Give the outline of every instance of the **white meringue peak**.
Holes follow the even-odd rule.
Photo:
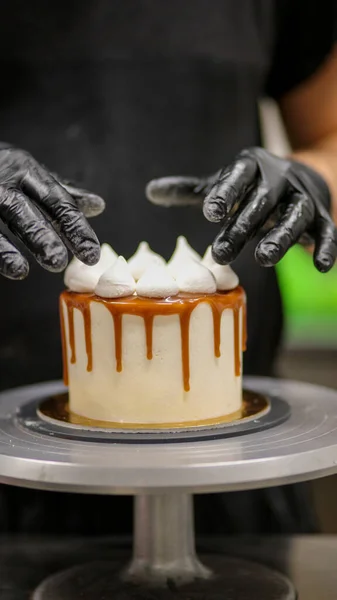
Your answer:
[[[214,265],[218,264],[214,261],[212,254],[212,247],[210,244],[207,249],[202,259],[201,264],[202,264],[209,269],[211,269]]]
[[[199,262],[190,259],[185,261],[177,272],[176,277],[176,281],[179,288],[180,292],[190,293],[211,294],[215,293],[217,289],[216,281],[214,275],[210,270]]]
[[[201,257],[189,244],[184,236],[179,236],[177,240],[176,247],[168,263],[169,269],[174,278],[177,278],[179,271],[183,268],[185,268],[186,262],[194,261],[195,262],[201,262]]]
[[[93,293],[99,279],[101,272],[96,266],[88,266],[78,261],[78,265],[69,266],[67,270],[68,272],[65,276],[65,282],[67,279],[67,285],[70,291],[81,293]]]
[[[117,260],[118,256],[116,252],[113,249],[108,243],[103,243],[101,246],[101,253],[99,261],[96,266],[98,266],[102,269],[102,273],[108,268]]]
[[[73,274],[76,274],[79,267],[85,265],[81,261],[74,256],[68,265],[64,272],[64,283],[67,288],[71,288],[69,283],[71,278]]]
[[[229,265],[218,265],[213,259],[211,245],[207,249],[202,259],[190,245],[184,236],[178,236],[176,247],[168,264],[160,255],[152,251],[147,242],[141,242],[133,256],[126,262],[123,257],[119,257],[107,242],[102,244],[100,260],[96,265],[89,267],[74,256],[64,273],[64,282],[67,288],[74,292],[83,293],[95,293],[99,296],[106,298],[115,298],[129,296],[136,292],[140,296],[152,298],[166,298],[181,293],[212,294],[217,291],[222,292],[229,291],[239,286],[239,278]]]
[[[97,279],[110,265],[114,263],[118,256],[108,243],[101,244],[101,251],[100,258],[97,264],[92,266],[87,266],[74,256],[64,272],[64,282],[66,286],[73,291],[81,291],[79,290],[73,290],[69,281],[73,278],[78,279],[78,268],[85,268],[85,272],[80,276],[80,280],[82,280],[84,276],[89,286],[89,281],[93,281],[96,274],[98,274]],[[87,269],[94,270],[92,277],[88,275],[84,275]]]
[[[201,257],[190,245],[187,240],[184,236],[178,236],[175,249],[168,263],[169,267],[175,266],[175,263],[179,264],[182,260],[187,258],[191,258],[198,262],[201,262]]]
[[[172,276],[167,266],[165,265],[153,265],[148,268],[137,282],[136,287],[136,291],[139,296],[154,298],[167,298],[172,296],[176,296],[179,292],[179,288],[175,280]]]
[[[127,263],[123,256],[119,256],[116,261],[101,274],[95,288],[96,295],[105,298],[118,298],[133,295],[136,285]]]
[[[215,278],[218,291],[228,291],[233,289],[237,287],[239,283],[239,279],[237,275],[231,268],[229,265],[220,265],[214,262],[214,265],[210,268]]]
[[[139,245],[135,253],[128,261],[128,265],[131,273],[135,280],[138,281],[149,267],[157,265],[160,266],[165,266],[166,263],[163,257],[156,253],[152,251],[148,243],[143,241]]]

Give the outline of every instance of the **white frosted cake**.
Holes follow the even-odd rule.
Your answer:
[[[203,260],[181,236],[169,263],[151,250],[146,242],[142,242],[134,256],[127,261],[115,253],[109,245],[103,244],[99,263],[93,267],[87,267],[74,258],[65,272],[65,283],[68,290],[61,294],[60,303],[63,349],[64,379],[69,388],[69,406],[71,413],[90,420],[109,422],[121,427],[173,427],[213,423],[238,418],[242,403],[241,364],[242,352],[245,342],[245,295],[231,267],[215,265],[208,248]]]

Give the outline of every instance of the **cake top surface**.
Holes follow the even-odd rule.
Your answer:
[[[96,265],[89,267],[80,262],[77,258],[73,258],[65,272],[64,281],[67,288],[72,292],[85,293],[92,293],[103,298],[119,298],[135,295],[151,298],[166,298],[176,296],[180,293],[203,294],[213,294],[219,291],[228,291],[238,287],[239,279],[232,269],[226,265],[218,265],[212,258],[211,246],[207,249],[203,258],[192,248],[184,237],[180,236],[177,240],[176,247],[168,263],[158,254],[152,251],[147,242],[141,242],[133,256],[127,261],[116,253],[109,244],[102,244],[100,260]]]

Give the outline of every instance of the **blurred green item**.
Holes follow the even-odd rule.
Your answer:
[[[277,272],[284,304],[286,324],[286,341],[293,346],[337,346],[337,267],[334,267],[328,274],[321,274],[314,267],[311,255],[299,245],[289,251],[277,267]]]

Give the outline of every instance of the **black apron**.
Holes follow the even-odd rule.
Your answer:
[[[172,252],[177,235],[184,234],[199,252],[203,252],[217,233],[217,226],[207,223],[199,211],[188,209],[162,209],[149,204],[144,197],[144,187],[151,178],[174,174],[208,175],[226,164],[243,148],[259,144],[257,101],[263,93],[271,63],[275,36],[274,3],[269,1],[205,0],[158,2],[148,0],[139,2],[102,0],[61,3],[17,0],[3,3],[0,33],[1,68],[7,82],[0,94],[0,129],[2,139],[27,150],[51,169],[102,195],[107,203],[105,214],[92,222],[101,240],[109,242],[117,252],[128,257],[143,238],[167,258]],[[61,377],[61,357],[58,315],[58,295],[63,287],[62,276],[48,273],[32,262],[28,280],[20,282],[1,281],[0,309],[3,317],[0,344],[0,389]],[[1,528],[11,530],[97,531],[106,530],[106,513],[111,514],[112,503],[126,507],[125,500],[83,497],[2,488]],[[248,347],[244,361],[245,374],[272,375],[282,329],[281,301],[274,269],[259,269],[254,260],[252,247],[248,247],[234,264],[248,297]],[[197,516],[202,529],[238,530],[285,529],[270,507],[269,491],[241,495],[225,508],[223,496],[197,500]],[[223,524],[211,525],[213,503],[224,513]],[[287,524],[299,522],[290,513],[293,501],[286,501]],[[128,526],[119,515],[118,523],[111,523],[111,531]],[[266,526],[266,505],[271,516]]]

